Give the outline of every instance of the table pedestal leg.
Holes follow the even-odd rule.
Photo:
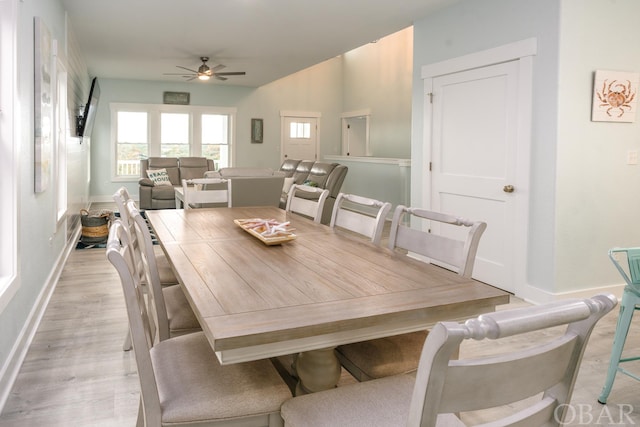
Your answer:
[[[296,362],[296,369],[299,380],[296,390],[296,395],[300,395],[330,389],[336,387],[341,375],[341,366],[334,352],[334,348],[321,349],[303,352],[298,355]]]

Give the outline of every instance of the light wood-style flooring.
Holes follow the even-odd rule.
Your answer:
[[[22,426],[135,426],[139,395],[139,388],[133,352],[122,352],[122,345],[127,329],[127,319],[119,281],[116,273],[106,259],[104,249],[73,250],[57,286],[0,418],[0,427]],[[592,335],[576,385],[572,405],[575,414],[567,425],[612,426],[640,424],[640,383],[619,374],[606,409],[596,401],[603,383],[617,318],[617,309],[599,323]],[[461,357],[485,353],[496,348],[495,342],[466,342],[461,350]],[[640,327],[631,330],[625,354],[640,355]],[[520,347],[540,335],[509,339],[499,348]],[[500,309],[525,305],[522,301],[512,297],[512,302]],[[618,405],[628,405],[621,407],[625,414],[622,419]],[[635,366],[640,373],[640,362]],[[350,382],[348,378],[343,378],[342,382]]]

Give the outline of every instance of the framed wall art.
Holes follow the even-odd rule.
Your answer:
[[[263,141],[263,119],[259,119],[255,118],[251,120],[251,142],[254,143],[262,143]]]
[[[52,161],[52,121],[53,117],[52,74],[51,70],[52,64],[52,42],[49,30],[39,17],[34,17],[34,24],[34,191],[38,193],[46,191],[48,187],[51,173]]]
[[[598,70],[595,72],[592,111],[592,121],[627,122],[634,122],[637,108],[637,96],[638,86],[640,82],[640,73]]]

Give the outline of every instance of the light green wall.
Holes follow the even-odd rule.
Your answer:
[[[422,205],[423,184],[418,180],[419,165],[424,164],[422,127],[424,110],[423,82],[421,78],[421,67],[430,64],[534,37],[538,43],[538,53],[534,58],[533,104],[531,158],[531,182],[529,234],[529,253],[527,277],[530,285],[551,292],[556,291],[554,242],[555,230],[555,168],[557,129],[559,6],[558,0],[539,0],[534,2],[527,0],[466,0],[414,24],[413,122],[412,139],[412,205]]]
[[[563,0],[561,10],[559,118],[557,152],[556,250],[558,290],[572,290],[623,282],[607,257],[609,248],[636,246],[640,245],[640,227],[635,226],[640,206],[640,165],[626,165],[627,151],[640,149],[640,115],[634,123],[592,122],[591,115],[594,71],[599,70],[614,70],[640,73],[640,56],[637,45],[640,35],[640,2],[633,0],[604,1],[600,0]]]
[[[424,20],[414,25],[414,51],[412,157],[416,177],[415,165],[423,159],[422,142],[423,87],[420,75],[421,66],[533,37],[538,41],[538,52],[534,59],[534,66],[531,165],[531,196],[529,230],[528,284],[551,295],[604,287],[622,282],[606,257],[607,250],[614,246],[637,245],[640,233],[633,225],[633,218],[640,202],[635,194],[640,192],[640,166],[626,166],[627,150],[640,150],[639,124],[590,122],[594,71],[599,69],[640,72],[640,58],[632,41],[640,39],[640,29],[635,21],[640,14],[640,4],[635,0],[548,0],[533,2],[522,0],[466,0]],[[421,204],[422,185],[414,179],[412,183],[412,203]],[[609,18],[616,24],[605,31],[602,25]]]
[[[339,154],[341,149],[341,113],[362,108],[372,108],[371,135],[373,154],[377,157],[408,157],[410,152],[411,116],[411,30],[409,29],[348,53],[258,88],[191,83],[178,83],[100,79],[101,97],[91,143],[91,197],[100,200],[110,197],[123,183],[110,181],[110,119],[109,102],[161,103],[163,91],[185,91],[191,93],[191,105],[211,105],[237,108],[236,166],[278,168],[281,162],[280,111],[320,112],[320,160],[326,155]],[[250,144],[250,118],[264,118],[264,143]],[[137,180],[124,184],[133,195],[138,193]],[[347,180],[360,180],[357,174],[347,174]]]
[[[6,365],[19,339],[24,332],[25,325],[49,276],[53,270],[66,242],[66,225],[62,225],[59,231],[54,232],[54,195],[51,187],[43,193],[34,194],[34,115],[33,111],[34,89],[33,71],[34,67],[34,16],[40,17],[48,28],[53,39],[60,40],[64,46],[65,36],[64,12],[58,1],[44,0],[26,0],[18,2],[18,29],[17,40],[18,82],[17,93],[19,97],[16,130],[19,157],[18,174],[19,185],[18,192],[18,275],[19,287],[16,294],[0,314],[0,373]]]

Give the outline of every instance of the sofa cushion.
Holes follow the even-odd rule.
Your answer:
[[[288,194],[289,191],[291,187],[294,183],[294,178],[292,177],[285,177],[284,180],[283,189],[283,193]]]
[[[316,184],[311,186],[317,186],[321,188],[325,188],[326,182],[328,177],[337,165],[338,164],[323,163],[317,162],[313,164],[313,165],[305,181],[309,181]]]
[[[164,186],[155,186],[151,188],[152,199],[157,200],[175,200],[175,186],[168,186],[162,185]]]
[[[300,162],[296,168],[296,170],[293,175],[296,184],[303,184],[307,178],[315,162],[313,160],[309,161],[304,160]]]
[[[173,187],[168,175],[166,169],[162,168],[160,169],[151,169],[146,171],[149,178],[155,186],[168,186]]]
[[[186,179],[203,178],[205,173],[209,170],[208,163],[207,159],[203,157],[181,157],[179,160],[180,179]]]
[[[166,170],[172,185],[181,185],[179,172],[178,165],[178,159],[174,157],[151,157],[147,159],[148,167],[144,169],[146,174],[146,170],[157,169],[164,169]]]
[[[280,167],[280,171],[284,172],[286,177],[288,178],[293,177],[294,173],[295,172],[297,167],[300,162],[300,160],[290,159],[285,159],[281,166]]]

